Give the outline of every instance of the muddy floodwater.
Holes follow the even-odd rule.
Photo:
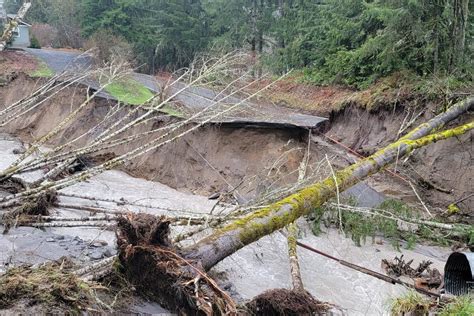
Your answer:
[[[60,191],[60,206],[53,210],[53,215],[59,215],[63,217],[77,217],[90,216],[89,212],[68,206],[98,207],[115,210],[156,214],[169,214],[174,212],[207,215],[216,203],[204,197],[180,192],[165,185],[133,177],[121,171],[108,171],[85,182],[77,184]],[[0,235],[0,271],[19,264],[35,264],[68,256],[80,265],[86,265],[98,260],[115,255],[115,237],[114,232],[96,227],[63,227],[40,229],[22,227],[12,230],[6,235]],[[387,314],[390,299],[406,291],[405,287],[390,284],[361,273],[300,248],[299,254],[303,280],[307,290],[320,300],[332,303],[340,307],[346,315],[378,315]],[[213,269],[225,283],[238,300],[249,299],[269,289],[280,288],[289,288],[291,284],[287,254],[286,238],[280,233],[275,233],[239,251],[219,264]],[[389,242],[379,239],[374,242],[370,239],[361,247],[355,246],[352,240],[333,230],[328,231],[317,237],[311,234],[306,224],[301,221],[302,233],[300,241],[336,257],[383,273],[381,266],[381,259],[391,259],[402,254],[408,259],[414,259],[415,265],[422,260],[434,261],[433,267],[443,271],[444,263],[449,255],[450,249],[418,245],[414,250],[395,250]],[[0,135],[0,169],[4,169],[14,160],[22,146],[21,143],[8,135]],[[155,303],[144,306],[133,308],[133,311],[153,314],[164,312]],[[32,174],[24,176],[26,180],[33,179],[39,175]],[[187,227],[177,227],[174,233],[178,233]],[[106,200],[121,201],[117,203]]]

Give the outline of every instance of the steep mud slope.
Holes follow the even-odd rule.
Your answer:
[[[438,212],[445,212],[450,204],[455,203],[465,215],[469,215],[469,211],[474,209],[474,185],[472,179],[474,179],[474,147],[473,143],[474,133],[470,132],[458,138],[449,139],[429,146],[412,153],[407,160],[400,161],[396,167],[404,177],[416,185],[419,192],[423,199],[427,201],[430,207],[438,208]],[[329,130],[325,134],[350,148],[366,156],[396,139],[402,125],[406,126],[408,110],[400,108],[394,110],[381,109],[371,112],[352,105],[337,113],[333,113]],[[434,109],[429,107],[407,130],[412,128],[434,116]],[[450,126],[455,126],[474,119],[473,113],[469,113],[457,120],[452,122]],[[397,186],[402,185],[408,193],[411,190],[407,183],[393,177],[389,177]],[[412,194],[411,201],[417,200]],[[419,109],[413,113],[420,113]]]

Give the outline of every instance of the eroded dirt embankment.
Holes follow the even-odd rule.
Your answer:
[[[125,166],[125,170],[133,175],[160,182],[181,190],[204,195],[229,191],[245,182],[238,191],[245,196],[251,196],[267,188],[276,176],[293,173],[278,180],[280,184],[296,181],[298,169],[307,149],[307,135],[305,131],[294,129],[267,129],[241,128],[210,125],[201,128],[173,143],[144,155]],[[467,197],[472,193],[472,181],[474,177],[472,132],[457,139],[451,139],[428,147],[412,154],[404,166],[398,165],[398,170],[402,170],[403,176],[418,185],[421,197],[431,206],[446,210],[448,205]],[[330,126],[326,134],[360,153],[367,155],[384,146],[396,138],[402,124],[406,123],[413,115],[407,115],[407,109],[382,109],[372,112],[352,106],[333,114]],[[18,135],[25,143],[44,135],[71,113],[72,108],[84,99],[86,91],[82,88],[71,88],[60,93],[26,116],[9,124],[3,131]],[[56,137],[49,142],[48,147],[62,144],[82,135],[103,120],[115,105],[113,102],[97,99]],[[0,107],[7,105],[32,91],[39,83],[21,75],[0,90]],[[416,197],[407,183],[393,177],[381,175],[373,181],[376,187],[386,194],[404,198],[410,202],[418,202]],[[347,157],[341,154],[341,148],[316,142],[311,145],[311,162],[321,161],[328,152],[332,157],[338,156],[334,163],[339,166],[347,162]],[[126,132],[123,136],[149,131],[170,123],[173,119],[157,114],[154,119]],[[159,134],[152,134],[137,142],[112,149],[115,155],[123,154],[152,139]],[[457,206],[466,214],[474,208],[474,197],[466,199]],[[80,139],[76,144],[82,145],[90,141],[102,131],[97,130]],[[414,122],[411,127],[430,118],[434,114],[429,110]],[[114,114],[118,117],[125,115],[131,108],[124,107]],[[467,114],[453,125],[472,118],[473,114]],[[326,176],[329,168],[321,168],[321,176]]]
[[[427,146],[412,153],[409,157],[404,159],[390,169],[396,169],[406,179],[412,182],[416,187],[418,192],[429,206],[438,208],[438,211],[445,211],[450,204],[460,201],[457,205],[465,215],[469,216],[470,210],[474,210],[474,186],[473,182],[474,176],[474,134],[472,131],[464,135]],[[388,109],[380,108],[374,111],[368,111],[359,107],[352,105],[336,113],[332,113],[330,128],[325,134],[361,154],[367,156],[398,138],[400,130],[408,131],[436,115],[435,106],[428,105],[427,109],[418,117],[422,109],[402,107]],[[388,184],[393,181],[393,188],[380,186],[387,193],[395,189],[412,191],[405,181],[389,176]],[[449,127],[457,126],[472,120],[474,117],[474,113],[468,113],[450,123]],[[417,197],[412,194],[407,200],[416,201]],[[414,118],[417,118],[408,127],[406,123]]]
[[[242,183],[244,177],[257,175],[248,186],[241,186],[242,190],[250,192],[264,185],[268,174],[274,173],[287,174],[297,169],[306,151],[306,132],[295,129],[271,129],[237,128],[212,125],[207,125],[164,147],[148,153],[124,166],[125,170],[133,175],[160,182],[180,190],[206,195],[230,190]],[[69,88],[47,101],[37,109],[7,125],[2,130],[20,137],[24,142],[29,143],[47,133],[70,114],[73,108],[84,100],[87,91],[82,88]],[[96,99],[73,121],[46,145],[52,147],[66,143],[84,134],[103,120],[116,104],[102,99]],[[31,92],[39,83],[24,76],[20,76],[8,85],[0,89],[0,108],[15,101]],[[124,137],[153,130],[174,122],[171,118],[158,114],[152,120],[120,135]],[[113,154],[118,155],[128,152],[157,137],[157,133],[145,137],[139,141],[113,148]],[[103,131],[104,126],[74,143],[78,146],[86,144]],[[132,108],[124,107],[115,114],[116,118],[125,116]],[[283,182],[292,182],[298,177],[294,174],[284,178]],[[129,121],[141,115],[143,111],[138,111]]]

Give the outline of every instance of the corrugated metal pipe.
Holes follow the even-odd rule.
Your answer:
[[[444,278],[445,282],[445,290],[447,294],[460,295],[464,295],[474,291],[474,253],[468,252],[456,252],[451,254],[445,266]]]

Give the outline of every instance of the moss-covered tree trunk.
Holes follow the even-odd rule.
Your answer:
[[[335,196],[337,191],[343,191],[394,162],[401,157],[411,152],[415,149],[420,148],[434,142],[463,134],[474,128],[474,121],[456,128],[432,134],[429,134],[439,129],[468,110],[474,108],[474,98],[470,98],[453,106],[447,111],[437,116],[428,122],[423,124],[396,142],[379,151],[373,155],[336,173],[336,177],[331,177],[307,187],[284,199],[254,212],[245,217],[234,222],[183,251],[186,257],[200,261],[204,269],[208,270],[216,264],[245,246],[258,240],[263,237],[283,228],[300,217],[306,215]]]

